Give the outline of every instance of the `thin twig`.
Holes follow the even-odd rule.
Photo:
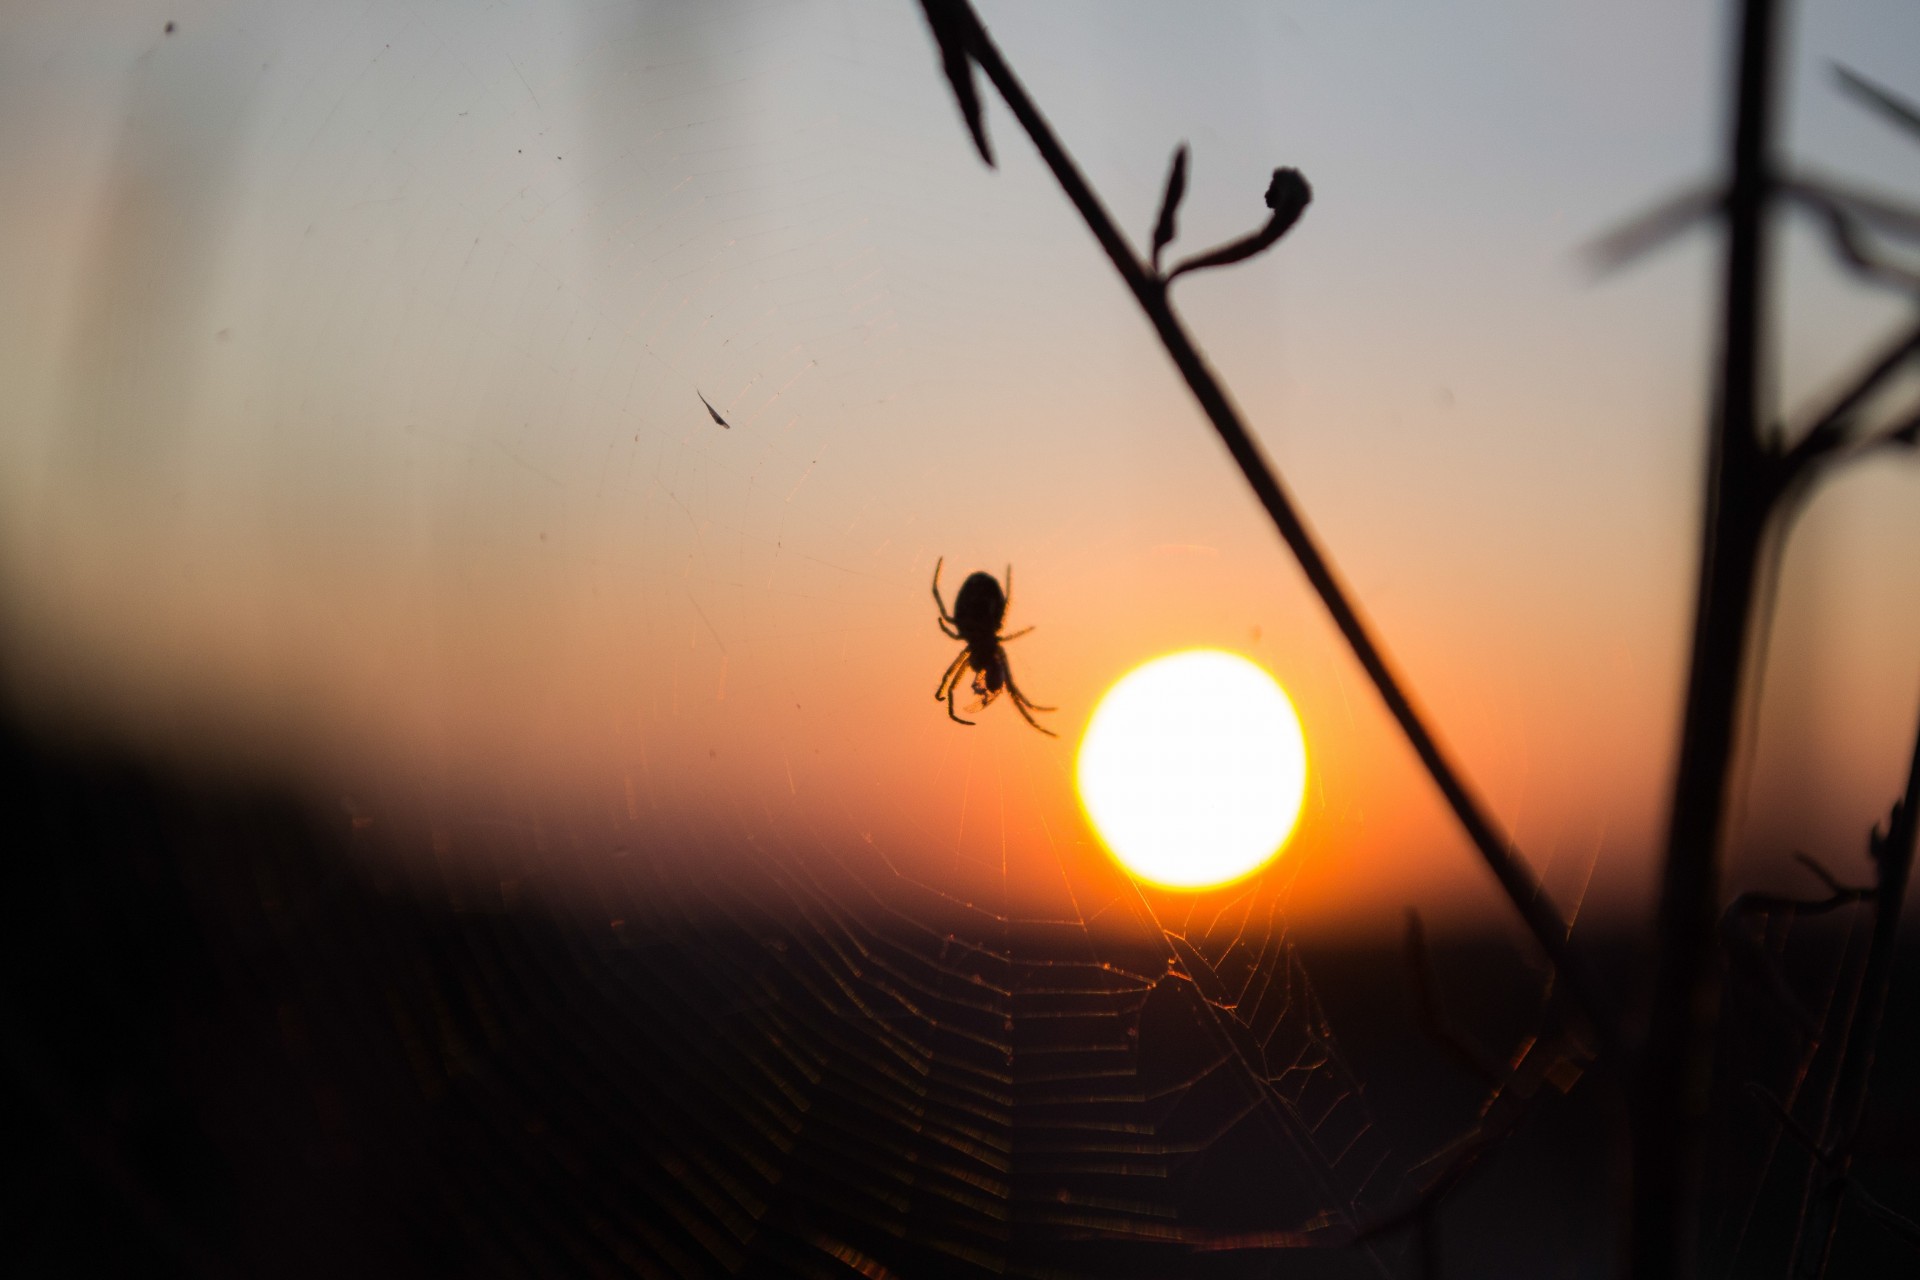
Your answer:
[[[1836,966],[1827,987],[1821,1009],[1817,1017],[1809,1015],[1805,1041],[1789,1074],[1790,1086],[1780,1105],[1789,1112],[1798,1102],[1820,1048],[1820,1030],[1832,1013],[1838,999],[1844,965]],[[1769,1176],[1783,1133],[1775,1132],[1769,1135],[1765,1154],[1758,1164],[1754,1193],[1749,1196],[1731,1256],[1738,1257],[1762,1200],[1760,1189]],[[1810,1166],[1802,1182],[1810,1185],[1814,1170]],[[1797,1226],[1792,1248],[1797,1248]],[[1749,1088],[1759,1088],[1758,1082],[1750,1082]],[[1846,935],[1851,938],[1851,924]]]
[[[1797,851],[1792,855],[1793,860],[1819,879],[1833,895],[1844,895],[1852,893],[1872,893],[1872,889],[1860,889],[1843,883],[1816,858],[1804,852]]]
[[[1790,190],[1795,199],[1807,205],[1819,218],[1827,230],[1829,241],[1837,257],[1858,274],[1872,282],[1892,286],[1909,293],[1920,291],[1920,274],[1884,260],[1868,249],[1860,219],[1830,194],[1813,184],[1794,184]]]
[[[1746,1087],[1749,1096],[1763,1104],[1787,1133],[1822,1167],[1831,1167],[1831,1158],[1818,1142],[1792,1115],[1787,1106],[1770,1091],[1757,1081],[1748,1081]]]
[[[1855,1181],[1849,1179],[1846,1186],[1851,1199],[1884,1226],[1913,1246],[1920,1249],[1920,1223],[1885,1204]]]
[[[1920,1247],[1920,1224],[1882,1202],[1848,1174],[1839,1174],[1835,1183],[1875,1219],[1914,1246]],[[1792,1116],[1784,1104],[1757,1082],[1748,1082],[1748,1093],[1765,1106],[1787,1134],[1793,1138],[1819,1169],[1831,1172],[1836,1169],[1836,1161]]]
[[[1841,64],[1834,64],[1834,71],[1841,86],[1851,92],[1865,104],[1891,123],[1915,136],[1920,138],[1920,110],[1883,87]]]
[[[1877,890],[1844,885],[1818,862],[1804,853],[1795,853],[1795,858],[1830,890],[1827,898],[1811,899],[1752,891],[1737,896],[1722,917],[1722,930],[1735,977],[1744,979],[1770,1000],[1772,1010],[1783,1015],[1798,1034],[1808,1041],[1816,1041],[1821,1025],[1791,991],[1773,956],[1743,928],[1751,916],[1781,914],[1791,916],[1818,915],[1876,898]]]
[[[1815,419],[1777,464],[1777,482],[1783,487],[1802,479],[1811,465],[1846,445],[1848,432],[1855,415],[1868,399],[1910,360],[1920,356],[1920,323],[1915,323],[1890,342],[1868,362],[1846,387]]]
[[[1782,177],[1779,188],[1782,194],[1813,207],[1830,206],[1840,208],[1853,220],[1883,234],[1911,241],[1920,241],[1920,210],[1889,192],[1861,187],[1855,182],[1830,175],[1803,171],[1797,176]]]
[[[1885,450],[1910,450],[1920,444],[1920,407],[1878,431],[1858,437],[1846,443],[1832,456],[1835,463],[1856,461]]]
[[[1604,1046],[1618,1039],[1614,1024],[1598,997],[1598,987],[1568,943],[1566,922],[1508,837],[1497,827],[1432,735],[1279,479],[1169,304],[1165,285],[1140,262],[967,3],[959,0],[941,11],[945,31],[934,31],[942,45],[959,38],[997,89],[1141,306],[1198,402],[1469,837],[1559,975],[1560,984]]]
[[[1751,914],[1779,912],[1806,915],[1822,914],[1845,906],[1876,899],[1876,888],[1845,885],[1808,854],[1796,853],[1794,859],[1820,879],[1829,892],[1829,896],[1822,899],[1806,899],[1760,892],[1748,892],[1737,896],[1726,912],[1729,918]]]

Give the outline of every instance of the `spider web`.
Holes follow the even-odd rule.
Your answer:
[[[471,933],[466,954],[437,961],[443,996],[475,1030],[466,1048],[449,1043],[448,1013],[422,1001],[417,1036],[467,1065],[449,1083],[465,1105],[505,1124],[457,1127],[467,1145],[447,1167],[487,1252],[536,1273],[596,1262],[628,1270],[813,1276],[943,1274],[1090,1275],[1253,1274],[1269,1263],[1232,1245],[1328,1246],[1401,1193],[1402,1168],[1370,1118],[1267,886],[1162,917],[1117,878],[1096,886],[1083,914],[1047,919],[964,900],[902,874],[876,885],[865,867],[820,849],[786,867],[757,907],[689,876],[676,858],[631,847],[609,860],[589,902],[565,896]],[[592,1189],[598,1207],[535,1219],[569,1227],[557,1241],[516,1232],[525,1204]],[[1310,1274],[1377,1274],[1375,1249],[1308,1248],[1291,1264]],[[618,846],[631,829],[572,826],[548,836]],[[610,1142],[618,1165],[585,1175],[567,1166]],[[454,870],[475,911],[498,891]],[[538,1117],[529,1141],[513,1118]]]

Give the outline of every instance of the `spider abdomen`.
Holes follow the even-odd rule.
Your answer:
[[[984,572],[975,572],[965,580],[955,600],[953,618],[955,626],[971,642],[975,637],[990,638],[998,632],[1004,617],[1006,602],[1001,586],[994,577]]]

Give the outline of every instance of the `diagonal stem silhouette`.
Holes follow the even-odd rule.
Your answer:
[[[1557,980],[1604,1047],[1618,1039],[1611,1019],[1598,998],[1598,989],[1569,945],[1567,922],[1507,835],[1498,827],[1431,733],[1284,487],[1170,305],[1165,280],[1143,266],[965,0],[946,0],[926,8],[944,53],[958,42],[992,82],[1137,300],[1200,405],[1456,817],[1556,971]]]

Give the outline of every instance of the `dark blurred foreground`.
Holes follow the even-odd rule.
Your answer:
[[[1418,1030],[1400,948],[1300,947],[1313,987],[1301,1007],[1325,1015],[1360,1097],[1303,1073],[1299,1105],[1332,1172],[1298,1158],[1195,1059],[1182,991],[1029,987],[1008,1005],[979,995],[1005,983],[1004,954],[1085,945],[1085,938],[929,936],[924,920],[691,910],[662,900],[562,899],[533,884],[458,881],[431,853],[432,835],[241,784],[193,783],[126,756],[50,748],[10,724],[0,729],[8,839],[1,1064],[11,1084],[0,1255],[11,1275],[1269,1275],[1417,1275],[1417,1255],[1402,1234],[1368,1248],[1198,1252],[1172,1238],[1184,1226],[1233,1232],[1303,1228],[1368,1150],[1359,1202],[1387,1214],[1422,1180],[1419,1160],[1472,1122],[1481,1088]],[[1621,1118],[1612,1082],[1594,1074],[1551,1097],[1439,1214],[1440,1274],[1601,1275],[1611,1271]],[[1749,983],[1729,993],[1703,1274],[1785,1274],[1806,1159],[1751,1100],[1748,1080],[1787,1093],[1800,1041]],[[1858,1177],[1895,1209],[1920,1212],[1920,1042],[1913,1013],[1920,950],[1909,944],[1892,993]],[[1541,977],[1507,940],[1437,942],[1435,966],[1455,1024],[1498,1059],[1532,1026]],[[1790,987],[1810,1006],[1846,994],[1844,921],[1802,931],[1781,953]],[[1902,1274],[1920,1261],[1885,1230],[1856,1216],[1844,1220],[1833,1275]],[[888,1020],[911,1017],[920,1032],[893,1036]]]

